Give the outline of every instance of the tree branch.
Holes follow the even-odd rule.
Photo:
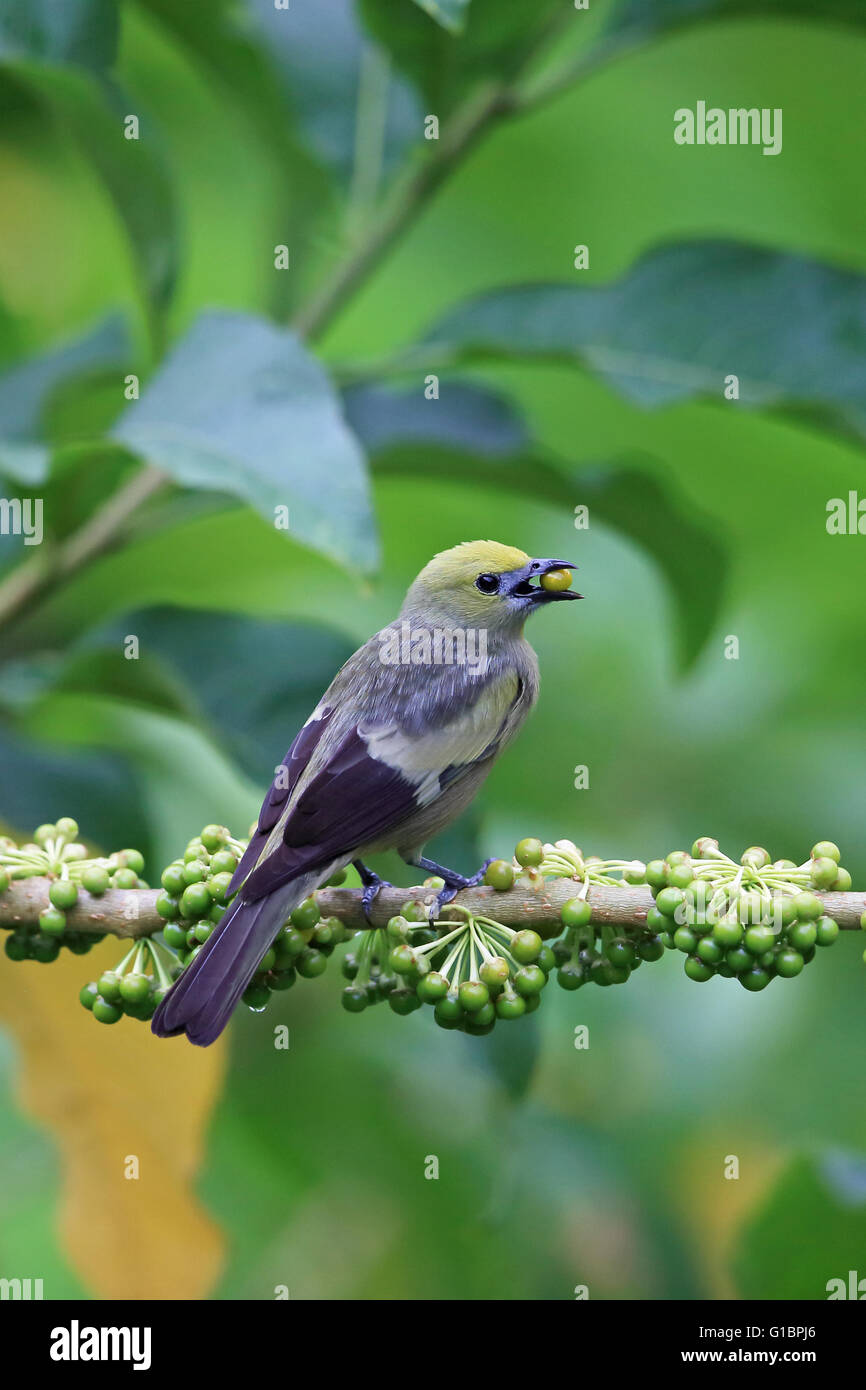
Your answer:
[[[477,916],[488,916],[513,928],[531,927],[544,937],[557,937],[563,929],[559,914],[564,903],[576,896],[579,886],[574,879],[557,878],[545,880],[536,887],[517,886],[504,894],[484,885],[459,892],[454,902]],[[158,890],[110,890],[97,899],[80,888],[78,905],[66,914],[69,931],[112,934],[123,939],[153,935],[165,924],[155,908]],[[595,923],[639,930],[645,927],[647,910],[654,902],[648,887],[592,886],[588,894]],[[13,882],[0,896],[0,929],[35,923],[41,910],[49,905],[47,878],[35,877]],[[334,916],[353,929],[369,927],[362,910],[360,889],[326,888],[316,893],[321,916]],[[382,926],[410,900],[433,903],[434,891],[422,886],[407,888],[389,885],[381,890],[372,906],[372,926]],[[816,894],[842,929],[859,931],[861,915],[866,911],[866,892],[828,893]]]

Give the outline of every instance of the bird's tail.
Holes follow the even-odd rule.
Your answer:
[[[322,875],[318,872],[302,875],[264,898],[248,902],[243,901],[241,891],[195,958],[172,987],[155,1012],[151,1029],[160,1038],[185,1032],[192,1043],[205,1047],[215,1040],[227,1024],[235,1007],[287,916],[322,880]]]

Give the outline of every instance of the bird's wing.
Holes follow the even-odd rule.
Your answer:
[[[521,680],[512,670],[491,680],[485,697],[451,719],[421,733],[408,732],[401,722],[361,719],[347,728],[324,760],[320,760],[320,741],[329,712],[324,704],[295,741],[284,764],[288,774],[277,778],[265,802],[258,827],[236,875],[238,882],[248,873],[242,896],[249,902],[270,893],[295,876],[318,865],[327,865],[386,835],[436,798],[469,768],[495,753],[521,694]],[[311,758],[318,764],[308,777],[303,775]],[[277,781],[291,779],[291,787],[275,790]]]

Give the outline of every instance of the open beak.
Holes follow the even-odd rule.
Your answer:
[[[555,570],[564,569],[574,570],[578,568],[571,562],[553,559],[532,559],[529,564],[511,575],[507,591],[511,596],[528,598],[536,605],[562,600],[580,599],[584,596],[571,589],[557,590],[547,590],[541,587],[539,582],[543,575]]]

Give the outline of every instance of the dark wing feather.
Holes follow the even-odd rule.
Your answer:
[[[415,786],[396,769],[370,755],[366,740],[352,727],[325,766],[306,785],[291,810],[284,829],[282,842],[253,870],[243,889],[244,900],[252,901],[271,892],[297,874],[342,857],[384,833],[390,826],[400,824],[418,809]],[[440,778],[440,783],[450,780],[451,768]]]
[[[320,718],[312,719],[302,727],[277,770],[274,780],[261,808],[256,829],[235,871],[228,892],[234,893],[255,866],[265,846],[267,839],[283,812],[300,776],[318,744],[333,714],[333,709],[325,709]]]

